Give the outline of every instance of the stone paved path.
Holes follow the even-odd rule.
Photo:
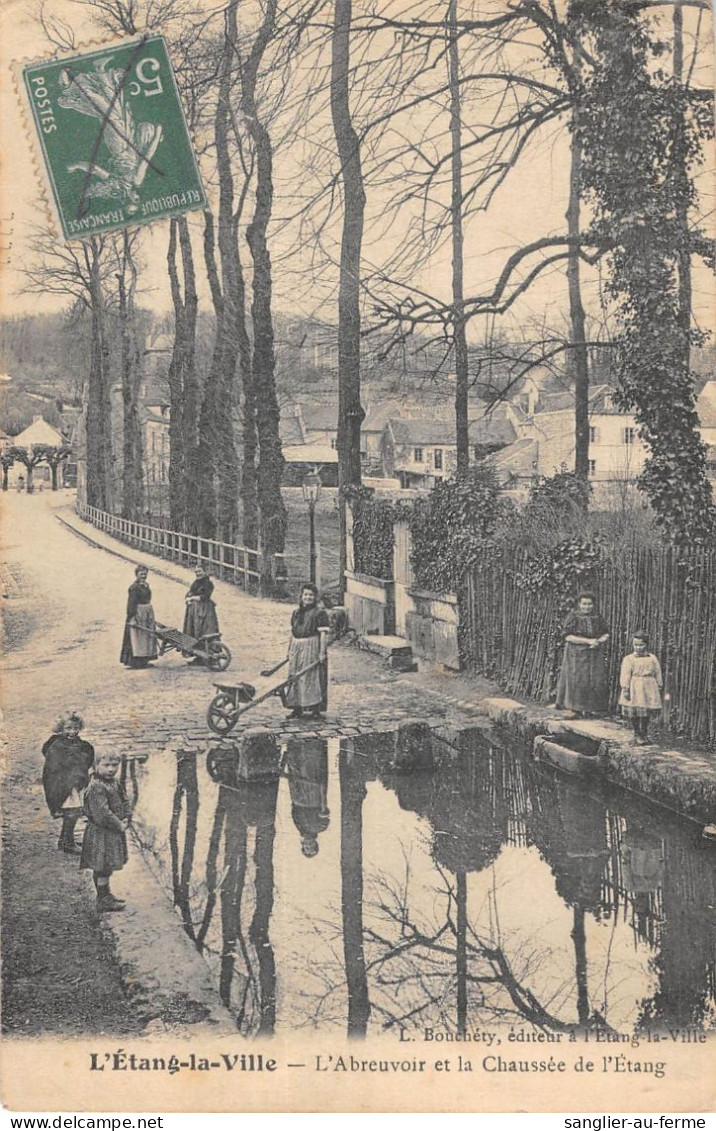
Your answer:
[[[287,651],[290,605],[249,595],[229,583],[215,580],[215,594],[223,638],[232,651],[233,661],[228,672],[214,675],[192,666],[173,652],[157,660],[151,669],[132,672],[118,671],[118,678],[131,689],[132,715],[103,718],[103,735],[124,749],[131,745],[147,748],[180,737],[194,742],[213,739],[204,720],[215,682],[235,683],[244,679],[255,686],[257,698],[281,680],[282,672],[266,680],[257,673],[278,663]],[[330,654],[329,710],[323,719],[291,720],[277,698],[271,698],[245,714],[232,732],[237,735],[246,727],[266,726],[279,735],[294,736],[347,737],[360,733],[390,731],[403,719],[418,719],[437,725],[447,718],[466,722],[480,712],[478,700],[495,687],[487,681],[473,680],[467,691],[455,677],[426,671],[405,676],[390,670],[380,659],[362,649],[351,634],[333,644]],[[180,627],[183,610],[183,591],[194,578],[191,569],[136,551],[82,521],[69,506],[57,511],[61,524],[95,545],[136,564],[141,561],[149,567],[156,614],[161,621]],[[151,730],[135,728],[137,715],[153,719]]]

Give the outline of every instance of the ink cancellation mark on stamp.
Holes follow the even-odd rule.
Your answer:
[[[149,35],[68,57],[29,64],[21,69],[62,232],[66,240],[80,239],[103,232],[146,223],[206,207],[206,198],[164,37]]]

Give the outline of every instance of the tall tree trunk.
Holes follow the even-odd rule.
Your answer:
[[[462,126],[457,19],[457,0],[450,0],[448,16],[448,68],[450,92],[451,184],[452,280],[452,306],[456,372],[455,413],[458,476],[464,476],[469,468],[468,393],[468,357],[464,308],[464,256],[462,170]]]
[[[684,151],[685,139],[685,126],[683,108],[677,111],[674,144],[674,174],[677,179],[677,220],[680,231],[681,241],[676,250],[679,292],[679,323],[682,335],[683,364],[686,371],[690,371],[690,343],[692,287],[687,198],[689,185],[686,155]],[[682,88],[684,55],[683,34],[683,9],[678,3],[673,12],[674,45],[673,50],[673,72],[678,88]]]
[[[131,519],[139,518],[143,507],[142,475],[143,471],[141,423],[139,409],[141,371],[137,341],[136,313],[134,305],[134,295],[136,287],[136,272],[130,240],[125,229],[122,235],[122,256],[120,270],[117,275],[118,285],[118,297],[121,343],[121,378],[123,413],[122,516]]]
[[[109,374],[104,305],[100,268],[101,248],[95,236],[90,241],[86,252],[87,260],[91,314],[91,355],[85,395],[87,504],[103,510],[109,509],[110,501],[111,437],[111,422],[109,398]]]
[[[338,354],[339,366],[338,378],[339,392],[337,445],[339,465],[340,561],[340,585],[345,588],[347,532],[346,508],[348,489],[361,483],[360,430],[365,415],[361,403],[360,374],[360,275],[365,203],[359,139],[353,126],[350,107],[350,40],[352,17],[352,0],[335,0],[332,41],[331,110],[343,186],[344,207],[339,286]]]
[[[243,451],[240,494],[242,505],[242,541],[245,546],[257,549],[259,542],[259,510],[257,465],[258,443],[257,418],[257,402],[253,374],[253,363],[250,339],[246,328],[245,315],[245,287],[242,275],[240,300],[241,312],[239,323],[240,342],[239,347],[239,360],[242,377],[243,398],[242,417],[242,447]]]
[[[229,139],[231,124],[231,96],[232,76],[237,46],[236,16],[238,0],[232,0],[225,11],[225,24],[214,129],[219,184],[218,245],[221,270],[221,296],[216,314],[216,338],[201,410],[196,465],[197,492],[194,528],[206,536],[233,539],[238,527],[239,470],[234,429],[234,411],[238,403],[236,376],[238,353],[237,318],[237,271],[238,251],[233,212],[234,190]],[[216,304],[218,297],[216,276],[211,289]]]
[[[169,464],[169,493],[170,525],[173,530],[183,530],[186,517],[186,497],[185,492],[186,458],[188,454],[184,445],[184,339],[185,309],[179,279],[177,260],[177,249],[178,219],[170,219],[167,263],[174,313],[174,342],[168,372],[170,408],[169,437],[170,441]]]
[[[196,336],[198,312],[198,298],[193,253],[188,222],[185,215],[177,219],[179,242],[181,252],[184,288],[182,331],[182,356],[183,406],[181,419],[183,451],[184,501],[183,530],[186,522],[186,500],[193,490],[193,483],[189,473],[193,457],[198,445],[199,423],[201,400],[201,386],[196,367]]]
[[[570,243],[568,251],[567,270],[570,316],[570,348],[571,365],[575,386],[575,475],[587,483],[589,475],[589,372],[584,310],[581,295],[580,260],[580,199],[581,147],[578,134],[578,107],[574,105],[571,135],[571,155],[568,210],[566,214]]]
[[[190,511],[197,457],[201,392],[195,361],[198,305],[193,253],[187,219],[183,216],[171,220],[167,260],[175,322],[174,341],[168,376],[170,396],[170,455],[169,468],[170,520],[173,529],[182,530],[192,529]],[[183,288],[180,281],[177,254],[178,248],[181,253]]]
[[[274,339],[272,315],[272,269],[267,237],[273,202],[273,162],[272,145],[268,129],[258,116],[256,97],[258,70],[269,42],[274,34],[277,0],[267,0],[264,17],[249,55],[242,67],[241,79],[242,89],[241,106],[254,148],[256,163],[256,180],[254,213],[246,234],[253,261],[253,299],[251,309],[254,335],[252,379],[256,410],[255,414],[259,454],[257,469],[257,488],[259,508],[259,538],[262,555],[261,581],[263,592],[270,593],[276,590],[275,555],[284,552],[286,528],[286,511],[281,492],[281,482],[284,463],[279,432],[279,408],[276,392]]]

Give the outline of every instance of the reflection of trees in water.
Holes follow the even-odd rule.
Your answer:
[[[339,757],[339,772],[341,807],[341,906],[345,971],[348,994],[347,1032],[349,1037],[365,1036],[370,1012],[370,1006],[364,946],[363,904],[362,807],[366,792],[365,779],[361,768],[351,751],[343,751]]]
[[[538,947],[529,952],[524,943],[511,959],[501,939],[495,885],[489,895],[492,925],[489,937],[479,930],[469,914],[467,875],[490,867],[514,827],[521,843],[525,843],[525,825],[518,826],[514,800],[528,796],[524,780],[515,792],[515,771],[502,750],[491,749],[477,762],[471,750],[457,745],[435,774],[395,774],[393,762],[372,767],[345,748],[340,755],[342,854],[342,933],[331,923],[321,924],[322,950],[332,947],[333,961],[321,961],[322,990],[312,996],[314,1024],[336,1018],[348,982],[348,1030],[353,1035],[364,1034],[370,1011],[384,1028],[433,1026],[465,1032],[469,1025],[527,1021],[542,1029],[565,1032],[575,1027],[576,1021],[561,1019],[533,990],[542,957]],[[375,873],[363,879],[362,810],[366,778],[376,776],[395,789],[403,809],[419,812],[432,825],[431,852],[435,866],[431,912],[425,912],[424,876],[413,875],[409,848],[404,849],[405,867],[401,878]],[[336,944],[343,933],[343,964]]]
[[[708,1024],[715,983],[713,908],[716,896],[712,849],[696,850],[682,821],[595,783],[584,785],[469,734],[418,735],[417,731],[395,738],[393,746],[344,742],[338,762],[340,794],[340,905],[329,923],[310,916],[285,974],[292,1024],[346,1026],[349,1036],[364,1036],[370,1019],[383,1028],[437,1026],[460,1033],[478,1025],[527,1023],[552,1032],[607,1023],[618,1006],[607,998],[620,991],[620,1008],[639,1010],[636,1026]],[[242,1033],[273,1032],[276,1010],[276,972],[269,931],[274,899],[273,860],[278,782],[244,782],[222,777],[201,876],[195,862],[199,792],[194,756],[178,760],[170,833],[174,894],[188,934],[217,966],[222,998],[234,1011]],[[564,938],[573,956],[556,975],[554,946],[516,929],[506,933],[500,922],[500,892],[496,883],[469,884],[469,874],[489,873],[505,845],[538,851],[553,875],[555,892],[572,913]],[[367,781],[376,781],[396,795],[402,810],[421,816],[434,869],[414,868],[414,844],[425,835],[418,826],[404,846],[404,867],[396,874],[364,868],[364,807]],[[328,763],[323,746],[297,748],[291,794],[293,820],[303,840],[325,828]],[[612,968],[612,950],[618,921],[630,924],[641,953],[645,945],[655,952],[649,965],[658,982],[654,993],[639,1006],[629,998],[628,967]],[[613,926],[590,972],[587,927],[594,919]],[[411,745],[428,742],[420,752],[421,771],[410,773]]]
[[[714,849],[712,845],[690,845],[684,832],[680,829],[677,835],[672,832],[667,836],[661,893],[664,915],[659,947],[650,964],[659,980],[654,994],[641,1003],[639,1027],[705,1026],[716,1027],[716,925],[714,914],[716,903],[716,873]]]
[[[561,1017],[552,1000],[545,1000],[535,988],[549,951],[537,942],[505,940],[501,931],[497,887],[494,879],[488,894],[489,929],[478,927],[468,905],[468,875],[491,868],[505,843],[524,846],[530,842],[533,814],[544,809],[530,764],[517,761],[507,751],[481,743],[477,750],[473,736],[461,736],[448,762],[441,764],[428,800],[423,798],[421,808],[433,828],[431,850],[439,878],[438,892],[444,901],[441,915],[420,922],[411,906],[409,873],[400,887],[385,888],[379,909],[385,929],[373,932],[372,941],[383,950],[372,964],[379,985],[390,969],[390,980],[411,988],[414,1000],[398,1011],[389,1006],[389,1025],[438,1025],[464,1033],[468,1026],[526,1021],[541,1029],[565,1032],[592,1020],[588,1007],[580,1009],[577,1018]],[[584,938],[575,919],[575,978],[579,986],[584,966]],[[405,789],[397,786],[405,806]]]
[[[276,988],[275,960],[269,932],[274,895],[273,857],[278,780],[220,784],[210,835],[203,879],[195,871],[199,793],[195,757],[177,759],[177,777],[170,828],[170,843],[175,904],[180,908],[185,930],[199,951],[219,962],[219,990],[222,1001],[235,1015],[239,1032],[266,1036],[275,1030]],[[220,931],[214,916],[218,900],[220,907]],[[182,814],[184,835],[181,843]],[[246,880],[253,874],[253,885]]]
[[[180,912],[184,929],[192,940],[196,941],[189,896],[195,852],[199,796],[195,756],[179,752],[177,756],[177,779],[173,800],[169,834],[174,902]],[[179,846],[181,815],[185,814],[184,843],[181,853]]]
[[[556,891],[566,905],[572,909],[571,937],[574,950],[574,961],[577,1017],[581,1025],[598,1024],[605,1026],[606,1007],[603,1000],[600,1013],[596,1014],[590,1000],[585,921],[587,911],[599,919],[604,909],[602,901],[602,882],[605,864],[609,854],[607,845],[606,808],[594,796],[570,779],[554,777],[543,780],[540,820],[534,822],[530,836],[554,875]],[[608,953],[604,978],[607,984],[610,961]],[[544,804],[546,792],[551,792],[551,804]]]
[[[589,919],[606,920],[627,914],[640,941],[654,942],[662,901],[675,939],[682,934],[684,917],[698,936],[686,947],[669,949],[669,926],[662,926],[663,955],[653,963],[658,970],[665,957],[671,961],[668,1019],[683,1022],[696,1016],[693,1007],[684,1008],[685,997],[704,1003],[713,992],[713,962],[706,970],[705,955],[712,954],[712,927],[696,922],[714,902],[713,891],[686,844],[683,825],[671,826],[665,840],[636,818],[635,807],[621,798],[626,817],[609,809],[598,785],[592,788],[496,749],[458,735],[449,752],[436,759],[437,773],[396,773],[396,759],[364,761],[341,755],[343,930],[345,972],[338,966],[335,925],[322,924],[323,940],[334,943],[334,962],[325,966],[322,992],[313,998],[315,1022],[340,1016],[338,1005],[348,983],[349,1032],[364,1033],[370,1012],[385,1028],[437,1026],[464,1033],[470,1025],[528,1022],[541,1029],[564,1032],[591,1026],[609,1030],[607,985],[619,983],[619,972],[611,969],[613,934],[601,959],[597,1001],[591,999],[586,926]],[[489,888],[487,927],[480,907],[478,922],[468,902],[468,875],[490,869],[505,844],[537,848],[553,874],[556,892],[573,914],[569,934],[573,957],[559,985],[549,990],[551,950],[539,942],[502,935],[496,883]],[[380,873],[362,876],[362,808],[366,778],[378,776],[397,795],[402,809],[420,814],[431,826],[431,853],[436,868],[430,913],[425,911],[425,876],[414,874],[406,845],[404,874],[399,878]],[[662,988],[650,1008],[663,1010],[668,993]],[[690,886],[701,912],[690,907]],[[670,854],[672,865],[664,870],[664,855]]]
[[[465,1032],[469,1025],[528,1020],[542,1028],[565,1030],[569,1027],[550,1013],[525,982],[535,972],[536,955],[525,956],[518,964],[511,962],[501,944],[484,938],[469,919],[465,872],[452,876],[439,867],[433,914],[417,914],[411,892],[419,883],[407,862],[404,876],[399,883],[382,877],[371,877],[372,893],[364,932],[372,1011],[386,1028],[419,1028],[429,1026]]]

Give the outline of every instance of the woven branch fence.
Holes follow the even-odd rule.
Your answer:
[[[608,660],[612,710],[616,711],[620,661],[631,648],[633,631],[644,628],[650,634],[650,649],[660,660],[664,676],[664,690],[669,696],[663,717],[664,728],[672,733],[716,745],[716,550],[680,550],[626,545],[601,550],[600,561],[586,580],[597,596],[599,609],[611,629]],[[537,591],[528,582],[530,559],[527,551],[496,549],[468,575],[461,597],[461,649],[465,666],[498,681],[506,692],[553,703],[561,658],[561,632],[566,613],[564,595],[548,585]]]

